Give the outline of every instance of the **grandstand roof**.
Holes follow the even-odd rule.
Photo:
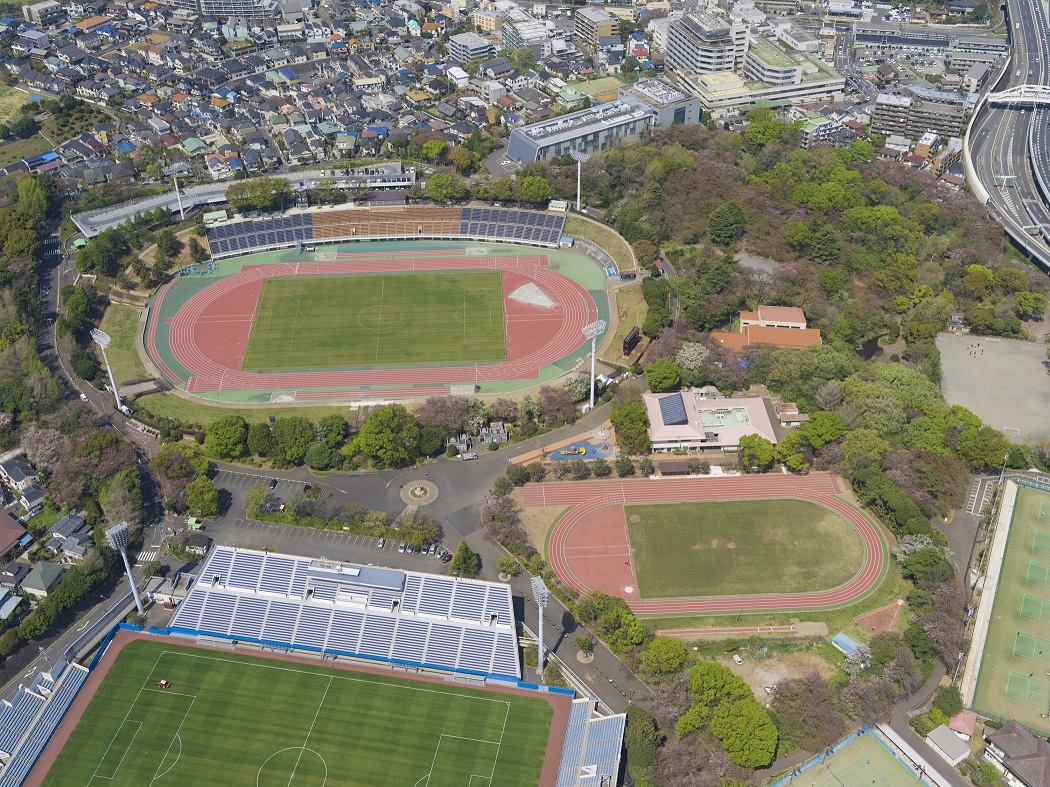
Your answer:
[[[608,777],[610,785],[616,783],[619,770],[619,762],[626,716],[622,713],[611,716],[591,716],[592,699],[582,698],[573,701],[556,782],[557,787],[570,787],[605,784]]]
[[[213,550],[174,616],[170,628],[174,633],[219,637],[397,663],[520,680],[515,624],[509,587],[502,584],[225,547]]]

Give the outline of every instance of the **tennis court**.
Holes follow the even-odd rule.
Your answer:
[[[1037,489],[1019,486],[1008,533],[1003,560],[971,707],[978,712],[1005,719],[1014,718],[1031,729],[1050,734],[1050,660],[1050,562],[1042,553],[1050,553],[1050,532],[1041,528],[1043,515],[1050,511],[1050,495]]]
[[[868,731],[792,778],[787,784],[814,787],[919,787],[922,783],[914,772],[896,757],[874,733]]]

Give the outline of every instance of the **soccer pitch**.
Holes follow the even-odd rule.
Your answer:
[[[256,657],[176,646],[169,643],[134,640],[125,645],[42,784],[54,787],[95,785],[121,786],[222,784],[226,787],[374,787],[378,785],[445,787],[537,786],[553,714],[551,706],[543,699]],[[158,681],[170,682],[170,688],[158,687]]]
[[[796,500],[771,499],[767,500],[676,503],[626,506],[625,511],[635,572],[642,597],[649,599],[723,595],[812,592],[837,587],[852,578],[864,563],[864,545],[856,529],[840,515],[814,503]]]
[[[498,362],[507,359],[501,272],[491,270],[430,273],[403,273],[333,276],[277,277],[265,280],[254,317],[243,366],[245,371],[393,366],[441,365]]]

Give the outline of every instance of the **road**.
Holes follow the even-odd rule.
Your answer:
[[[991,106],[984,104],[973,121],[969,137],[970,155],[977,178],[990,196],[989,207],[1012,236],[1028,247],[1045,268],[1050,267],[1050,210],[1047,203],[1047,194],[1040,190],[1037,174],[1050,186],[1050,149],[1046,126],[1050,110],[1027,107]],[[1013,58],[1001,81],[990,90],[997,92],[1025,84],[1050,85],[1050,49],[1047,42],[1047,14],[1041,0],[1008,0],[1007,9],[1008,28],[1013,46]],[[1040,226],[1041,230],[1025,229]]]

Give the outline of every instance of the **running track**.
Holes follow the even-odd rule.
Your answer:
[[[579,581],[571,566],[571,557],[566,555],[566,542],[570,532],[589,515],[604,508],[636,503],[773,498],[797,498],[825,506],[846,518],[860,532],[865,548],[865,564],[850,581],[832,590],[801,594],[737,596],[720,596],[667,600],[627,600],[636,614],[676,614],[795,609],[843,606],[868,593],[878,582],[886,564],[886,547],[877,529],[865,515],[836,496],[842,492],[839,478],[828,474],[814,473],[807,476],[748,476],[689,479],[629,480],[543,484],[525,487],[524,496],[526,506],[573,506],[557,523],[550,536],[550,563],[562,581],[583,593],[590,589]],[[621,566],[622,555],[610,559],[613,570]]]
[[[439,256],[407,253],[339,255],[336,261],[244,265],[238,273],[221,279],[190,298],[170,321],[169,343],[176,358],[192,375],[186,385],[186,391],[252,390],[426,384],[536,378],[541,368],[570,354],[583,343],[582,329],[597,310],[592,298],[580,284],[546,267],[550,259],[545,255],[471,257],[462,252],[446,252]],[[201,347],[196,328],[206,310],[222,298],[236,298],[236,290],[268,278],[281,276],[400,271],[462,270],[468,268],[495,269],[518,275],[536,283],[558,306],[558,324],[551,338],[538,347],[529,347],[513,360],[497,364],[454,367],[432,367],[280,373],[249,373],[218,362]],[[530,314],[520,314],[520,304],[507,301],[508,339],[513,328],[521,340],[528,341]],[[157,355],[154,335],[161,303],[167,291],[167,285],[160,292],[151,312],[148,342],[154,359],[172,379],[181,382]],[[253,299],[247,319],[254,313]]]

